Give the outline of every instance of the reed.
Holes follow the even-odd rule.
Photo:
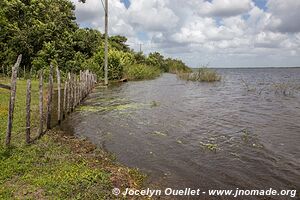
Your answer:
[[[192,81],[207,82],[213,82],[220,81],[221,79],[221,75],[220,75],[216,72],[217,71],[209,68],[203,67],[201,69],[200,67],[197,71],[190,73],[177,73],[178,77],[184,80]]]

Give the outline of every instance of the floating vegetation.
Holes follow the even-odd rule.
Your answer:
[[[155,107],[159,106],[159,103],[157,101],[152,101],[150,105],[152,107],[150,108]]]
[[[184,143],[180,140],[178,139],[175,141],[179,144],[183,144]]]
[[[158,136],[162,136],[166,137],[168,135],[166,133],[158,132],[160,131],[157,131],[153,132],[153,134]]]
[[[241,136],[243,141],[248,142],[249,140],[249,133],[248,129],[244,129],[243,131],[242,129],[242,136]]]
[[[252,147],[259,148],[263,148],[263,145],[259,143],[257,136],[255,134],[251,134],[250,130],[248,129],[244,129],[242,130],[241,131],[241,140],[245,143],[251,146]]]
[[[205,149],[206,149],[210,151],[216,152],[218,149],[218,144],[206,143],[200,142],[201,146]]]
[[[129,104],[114,105],[102,106],[83,106],[78,109],[79,111],[90,112],[95,112],[112,111],[123,111],[128,110],[141,108],[144,105],[142,104],[135,103],[131,103]]]
[[[109,98],[99,97],[97,98],[91,98],[86,100],[86,102],[91,103],[106,103],[110,104],[114,103],[118,103],[126,101],[127,100],[123,98],[107,97]]]

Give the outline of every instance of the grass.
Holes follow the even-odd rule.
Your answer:
[[[208,82],[213,82],[220,81],[221,79],[221,77],[215,70],[204,67],[200,68],[197,71],[189,73],[182,73],[182,72],[177,74],[179,78],[183,79],[184,80],[191,81]]]
[[[123,188],[137,188],[141,187],[145,176],[137,170],[125,167],[115,162],[112,155],[97,148],[92,144],[86,140],[77,138],[55,129],[48,131],[46,135],[29,146],[25,144],[25,104],[26,82],[22,80],[18,80],[16,106],[13,126],[12,143],[11,147],[5,147],[4,143],[7,119],[7,111],[9,96],[9,91],[0,89],[0,136],[1,140],[0,149],[0,199],[116,199],[111,193],[112,188],[116,187]],[[32,125],[38,125],[38,81],[32,81]],[[9,84],[9,79],[1,78],[0,83]],[[37,132],[34,128],[32,132]]]
[[[124,77],[128,79],[129,80],[144,80],[157,78],[161,74],[161,70],[157,67],[153,66],[149,66],[140,64],[133,64],[135,65],[127,66],[124,69]]]

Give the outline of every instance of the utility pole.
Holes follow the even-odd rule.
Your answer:
[[[105,12],[105,61],[104,65],[105,64],[104,68],[105,72],[105,85],[108,85],[108,0],[105,0],[105,10],[104,8]]]
[[[139,44],[140,48],[140,53],[142,53],[142,43]]]

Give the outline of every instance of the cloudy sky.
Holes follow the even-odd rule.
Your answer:
[[[283,66],[300,66],[300,0],[109,0],[109,35],[121,34],[129,38],[128,43],[132,49],[138,50],[140,43],[145,54],[155,50],[166,56],[183,59],[191,68],[207,64],[212,67],[256,67],[269,66],[274,67]],[[72,0],[76,6],[77,21],[81,27],[87,27],[96,28],[103,32],[104,22],[104,13],[101,0],[88,0],[84,5],[76,0]]]

